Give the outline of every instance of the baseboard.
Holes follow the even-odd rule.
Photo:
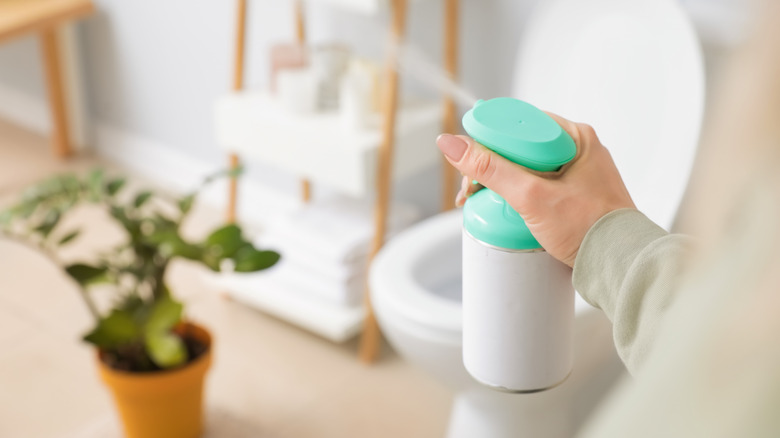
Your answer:
[[[225,168],[227,161],[216,163],[193,157],[165,143],[101,123],[95,123],[93,135],[96,154],[151,182],[175,193],[188,193],[201,185],[205,177]],[[259,180],[248,172],[241,177],[238,195],[238,217],[241,222],[251,226],[260,227],[272,216],[285,213],[299,206],[301,202],[290,194],[281,191]],[[225,209],[228,201],[228,192],[227,179],[216,181],[202,190],[200,200],[215,208]]]
[[[0,83],[0,117],[31,131],[43,134],[48,134],[51,130],[51,121],[49,115],[48,103],[46,99],[30,95]]]

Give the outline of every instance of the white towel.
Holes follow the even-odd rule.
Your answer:
[[[335,198],[311,203],[294,212],[271,223],[259,240],[261,245],[273,248],[280,252],[283,258],[288,257],[299,265],[309,267],[314,271],[342,280],[351,278],[365,270],[365,265],[374,233],[374,226],[372,206],[368,202],[342,198]],[[393,204],[388,218],[387,237],[410,225],[419,218],[419,214],[411,205]]]
[[[359,306],[363,304],[366,287],[367,276],[365,271],[345,281],[338,281],[313,271],[302,268],[292,263],[281,263],[278,280],[296,290],[302,290],[322,301],[349,307]]]
[[[368,256],[362,257],[349,263],[345,263],[327,259],[326,257],[314,253],[302,247],[292,244],[290,240],[269,237],[261,246],[272,248],[282,254],[282,259],[294,265],[303,272],[311,272],[317,275],[322,276],[330,280],[344,283],[352,281],[359,276],[365,276],[368,269]]]
[[[346,282],[340,282],[301,268],[283,259],[273,267],[257,273],[245,275],[252,278],[252,284],[259,289],[272,290],[280,289],[280,293],[289,293],[286,291],[294,291],[301,297],[328,305],[333,305],[341,307],[359,307],[364,301],[366,282],[366,275],[357,276]]]

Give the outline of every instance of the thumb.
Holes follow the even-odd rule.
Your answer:
[[[483,146],[467,136],[457,136],[449,134],[442,134],[437,139],[437,145],[451,164],[463,174],[489,188],[505,198],[517,190],[518,185],[525,185],[539,182],[540,178],[529,170],[506,159]]]

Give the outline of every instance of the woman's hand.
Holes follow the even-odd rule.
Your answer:
[[[484,185],[502,196],[524,219],[529,229],[539,242],[551,255],[569,266],[573,266],[582,241],[590,227],[603,216],[611,211],[623,208],[636,208],[607,149],[602,145],[592,127],[569,121],[553,114],[548,113],[574,140],[577,146],[577,153],[574,159],[556,172],[538,172],[513,163],[486,148],[467,136],[440,135],[436,143],[450,163],[464,175],[463,184],[455,204],[462,205],[468,197]],[[471,180],[479,181],[480,185],[471,184]]]

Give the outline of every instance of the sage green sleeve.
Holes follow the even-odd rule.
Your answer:
[[[686,236],[668,233],[636,209],[620,209],[607,214],[593,225],[583,240],[574,265],[573,278],[574,286],[587,302],[603,310],[613,324],[613,336],[618,353],[632,375],[638,371],[652,346],[659,325],[674,296],[684,257],[692,243],[692,239]]]

